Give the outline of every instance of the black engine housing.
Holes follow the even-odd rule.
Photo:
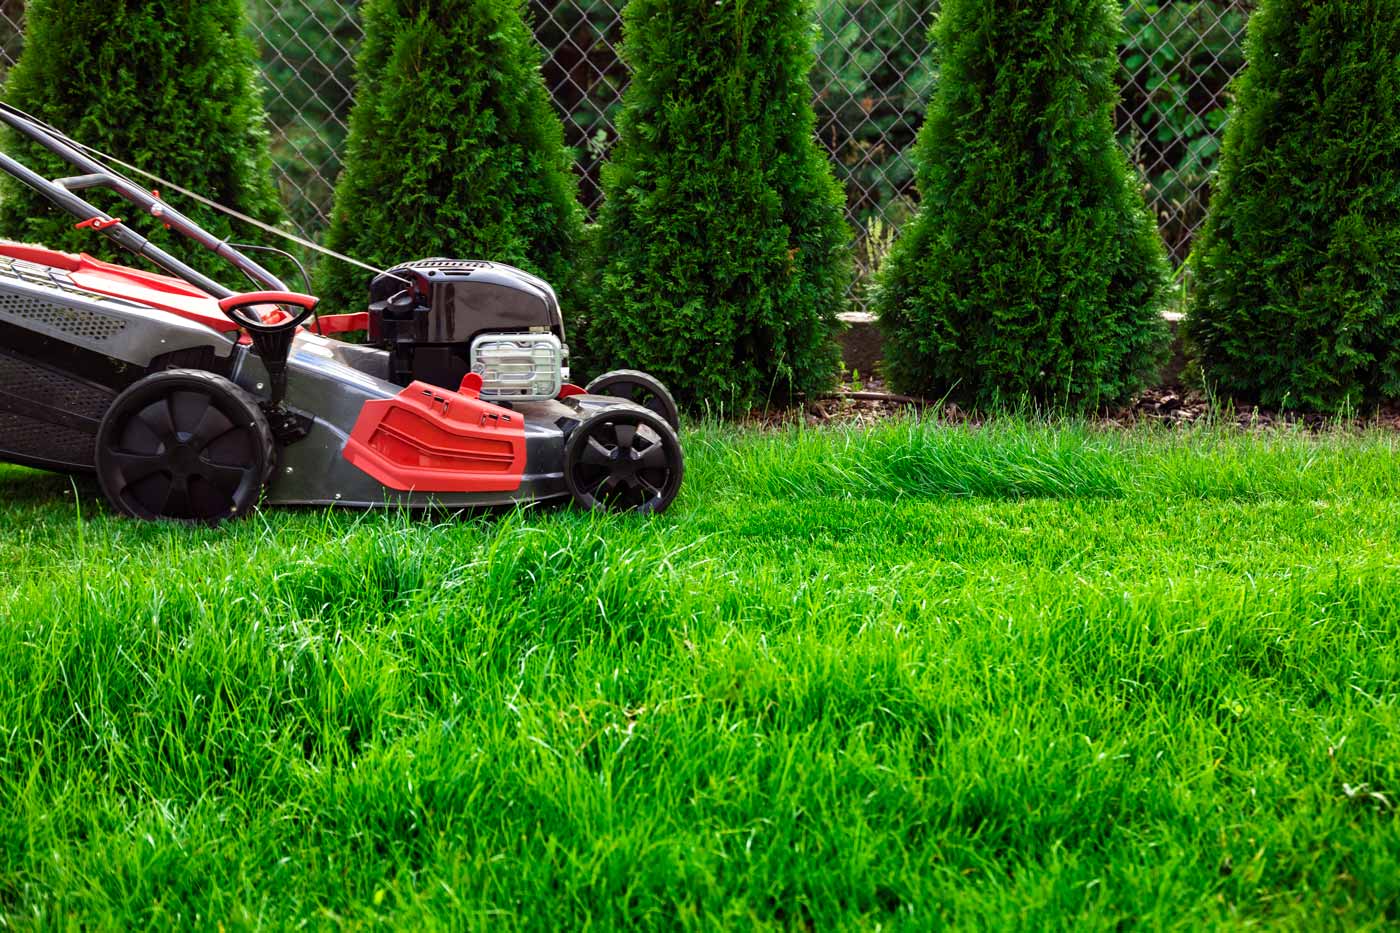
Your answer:
[[[565,339],[563,321],[556,295],[548,283],[517,268],[496,262],[432,258],[403,264],[375,277],[370,284],[369,342],[390,352],[390,380],[402,386],[416,380],[454,390],[470,370],[470,346],[477,337],[486,333],[553,333],[562,343]]]

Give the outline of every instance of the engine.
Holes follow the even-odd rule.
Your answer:
[[[511,266],[492,262],[434,258],[404,264],[375,277],[370,286],[369,341],[390,353],[390,379],[401,386],[417,380],[455,390],[467,374],[476,371],[483,379],[482,397],[495,401],[529,401],[556,397],[568,377],[568,350],[557,297],[547,282]]]

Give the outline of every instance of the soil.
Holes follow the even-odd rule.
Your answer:
[[[1177,386],[1147,389],[1130,404],[1107,409],[1096,417],[1106,427],[1121,427],[1157,423],[1171,426],[1190,425],[1207,419],[1217,424],[1234,424],[1243,430],[1299,426],[1314,431],[1371,428],[1400,432],[1400,406],[1386,406],[1368,416],[1344,419],[1334,416],[1213,404],[1202,392]],[[873,379],[858,384],[844,383],[832,394],[791,408],[752,412],[745,422],[757,426],[779,426],[800,423],[811,425],[866,425],[915,413],[934,413],[941,421],[958,424],[977,424],[987,419],[985,415],[965,411],[955,403],[940,404],[935,400],[908,397],[892,392],[881,380]]]

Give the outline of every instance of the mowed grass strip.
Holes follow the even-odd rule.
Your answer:
[[[0,467],[0,926],[275,928],[294,925],[657,928],[1202,927],[1380,928],[1400,922],[1400,467],[1393,435],[1123,431],[1005,421],[975,430],[912,422],[859,431],[751,433],[709,426],[687,433],[688,485],[672,512],[652,520],[544,508],[458,518],[273,510],[215,531],[139,524],[107,515],[90,484]]]

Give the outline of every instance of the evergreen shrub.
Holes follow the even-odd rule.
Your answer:
[[[243,0],[147,0],[138,4],[119,0],[30,0],[25,9],[26,35],[22,55],[5,82],[4,99],[80,141],[268,223],[280,221],[282,213],[272,176],[254,47],[246,35],[246,14]],[[7,175],[0,182],[0,236],[129,262],[130,257],[99,234],[73,230],[74,219]],[[154,222],[133,216],[134,207],[110,192],[95,190],[83,194],[98,207],[127,219],[158,246],[200,268],[228,272],[207,250]],[[2,140],[5,150],[47,178],[74,175],[78,170],[5,127]],[[211,210],[170,194],[171,204],[216,235],[264,238]]]
[[[1400,0],[1266,0],[1250,20],[1246,53],[1249,65],[1239,82],[1207,223],[1193,251],[1194,298],[1187,324],[1208,385],[1225,395],[1273,407],[1334,411],[1400,397]]]
[[[542,276],[558,289],[566,316],[572,311],[574,278],[583,219],[558,116],[554,113],[540,74],[541,53],[516,0],[368,0],[364,7],[365,40],[357,62],[357,99],[352,112],[344,171],[337,184],[335,208],[325,245],[380,267],[430,255],[503,261]],[[318,292],[332,307],[361,307],[366,300],[367,272],[343,263],[324,260],[317,269]]]
[[[603,173],[604,202],[596,238],[597,275],[585,343],[594,371],[619,366],[647,369],[668,383],[684,406],[733,412],[798,393],[817,393],[832,384],[840,361],[834,338],[851,274],[843,193],[815,136],[809,74],[814,58],[815,33],[810,9],[803,0],[631,0],[624,13],[624,57],[634,71],[619,120],[619,140]]]
[[[1165,344],[1162,310],[1169,296],[1169,269],[1154,221],[1143,201],[1141,181],[1113,137],[1121,9],[1114,0],[1047,0],[1037,3],[1007,3],[994,0],[945,0],[934,30],[939,81],[916,152],[921,207],[893,248],[881,275],[877,308],[886,332],[886,368],[897,388],[983,407],[1027,401],[1075,410],[1125,399],[1151,374]]]

